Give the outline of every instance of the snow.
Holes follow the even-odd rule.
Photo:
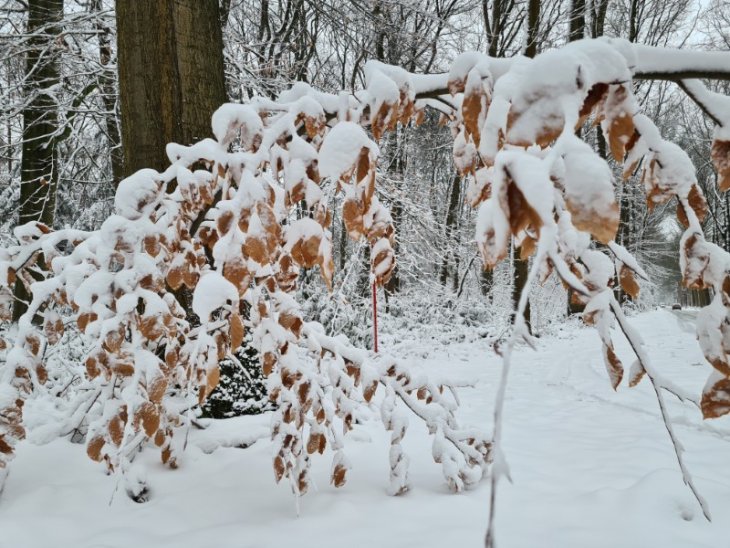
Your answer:
[[[726,52],[721,52],[681,50],[642,45],[634,45],[633,49],[636,56],[636,65],[633,71],[638,74],[645,73],[677,73],[691,71],[725,72],[730,62],[730,55]]]
[[[369,138],[364,130],[357,124],[353,122],[339,122],[326,136],[319,152],[319,169],[321,176],[337,180],[344,174],[350,172],[355,166],[362,148],[369,148],[371,156],[378,156],[378,147]]]
[[[152,169],[142,169],[120,182],[115,197],[115,209],[120,216],[133,220],[138,219],[146,214],[155,202],[161,190],[160,175],[158,172]]]
[[[234,285],[217,272],[209,272],[202,276],[195,289],[193,296],[193,310],[203,323],[210,320],[211,313],[217,309],[227,304],[227,302],[234,303],[238,302],[238,291]]]
[[[177,471],[163,468],[152,449],[138,457],[147,467],[151,501],[137,505],[115,488],[118,478],[105,476],[80,447],[61,439],[41,448],[22,441],[0,503],[0,524],[3,546],[43,547],[47,546],[110,547],[290,546],[294,538],[301,547],[335,548],[342,545],[391,547],[482,546],[488,508],[488,482],[459,495],[450,495],[432,458],[433,442],[415,419],[401,443],[411,460],[408,494],[397,497],[387,496],[390,437],[375,420],[356,425],[344,450],[351,467],[345,487],[336,490],[329,482],[332,452],[313,460],[312,476],[317,486],[301,500],[299,517],[288,484],[274,484],[270,442],[265,439],[271,414],[214,422],[207,430],[190,430],[190,442]],[[625,383],[614,393],[607,380],[595,330],[568,324],[553,337],[540,339],[538,351],[516,347],[505,404],[503,446],[513,483],[501,482],[497,510],[497,540],[500,546],[577,548],[724,547],[730,534],[730,472],[727,467],[730,438],[730,419],[702,421],[698,409],[671,398],[666,402],[689,467],[716,520],[707,523],[682,480],[649,383],[645,380],[630,390]],[[464,329],[461,342],[444,346],[432,339],[416,339],[410,331],[381,334],[382,347],[433,372],[476,379],[476,387],[458,390],[463,405],[457,415],[466,424],[487,424],[502,361],[491,349],[491,341]],[[658,310],[629,319],[646,340],[648,352],[664,376],[700,395],[709,369],[695,343],[695,312]],[[618,354],[629,364],[630,349],[617,332],[613,336]]]
[[[15,405],[15,403],[17,396],[17,390],[11,386],[7,384],[0,384],[0,411],[1,411]]]
[[[263,124],[258,114],[255,109],[248,105],[230,103],[226,103],[220,107],[213,113],[211,122],[213,133],[220,144],[227,145],[233,141],[240,129],[244,149],[250,148],[256,135],[261,135],[263,131]]]

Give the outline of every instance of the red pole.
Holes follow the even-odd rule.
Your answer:
[[[373,323],[374,345],[374,352],[378,354],[378,339],[377,316],[377,287],[376,282],[373,282],[372,287],[373,314]]]

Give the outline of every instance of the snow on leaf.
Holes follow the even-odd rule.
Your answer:
[[[708,379],[703,391],[701,402],[701,407],[704,419],[717,418],[730,413],[730,378],[715,370]]]
[[[201,277],[193,293],[193,298],[192,309],[202,322],[206,322],[210,321],[212,312],[226,305],[238,302],[238,291],[236,287],[217,272],[208,272]]]

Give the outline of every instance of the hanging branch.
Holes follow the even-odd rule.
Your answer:
[[[708,522],[712,521],[709,507],[704,497],[700,494],[686,465],[682,456],[684,448],[677,438],[663,398],[662,389],[667,389],[661,382],[646,353],[639,335],[629,324],[615,297],[611,293],[610,298],[610,306],[620,328],[642,367],[653,388],[665,427],[672,443],[679,467],[682,473],[683,480],[690,490],[701,508],[704,516]]]

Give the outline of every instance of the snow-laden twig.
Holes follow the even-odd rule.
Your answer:
[[[653,367],[646,353],[639,335],[629,324],[616,299],[611,294],[610,301],[610,307],[618,322],[620,328],[633,350],[644,370],[654,389],[664,425],[671,440],[684,482],[688,487],[699,504],[706,519],[711,522],[711,516],[708,504],[695,486],[692,476],[687,468],[682,456],[684,448],[676,436],[663,397],[662,389],[668,390]]]
[[[544,226],[538,244],[538,250],[521,293],[519,302],[513,318],[513,331],[507,342],[502,354],[502,371],[494,409],[494,427],[492,445],[493,464],[490,480],[490,505],[488,526],[485,538],[485,548],[493,548],[495,544],[495,528],[496,492],[499,478],[503,474],[511,481],[508,468],[501,445],[501,441],[504,401],[511,362],[511,355],[517,341],[521,339],[532,345],[531,338],[523,315],[528,302],[531,287],[539,272],[542,261],[548,253],[548,247],[550,240],[553,236],[553,232]]]

